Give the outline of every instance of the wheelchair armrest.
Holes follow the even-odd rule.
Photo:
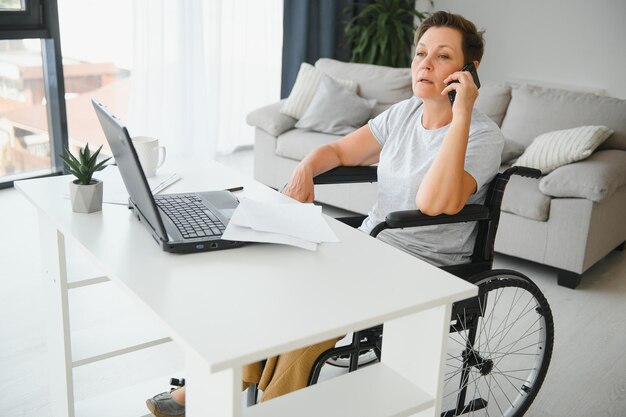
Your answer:
[[[542,174],[540,170],[532,168],[521,166],[512,166],[502,173],[504,175],[508,178],[512,175],[517,175],[525,177],[536,178],[540,178]]]
[[[490,213],[487,206],[476,204],[471,204],[465,206],[461,211],[453,215],[449,215],[443,214],[435,216],[428,216],[417,210],[410,210],[398,211],[390,213],[386,216],[385,222],[379,224],[371,231],[370,235],[376,236],[383,230],[387,229],[400,228],[417,227],[429,225],[456,223],[485,220],[489,219]]]
[[[455,223],[473,221],[484,220],[489,218],[489,211],[486,206],[477,204],[471,204],[466,206],[460,211],[453,215],[449,215],[443,214],[435,216],[429,216],[424,214],[418,210],[412,210],[398,211],[390,213],[386,216],[386,221],[389,226],[394,228],[423,226],[428,225]]]
[[[339,166],[317,176],[313,179],[315,184],[333,184],[352,183],[375,182],[377,181],[377,166]]]

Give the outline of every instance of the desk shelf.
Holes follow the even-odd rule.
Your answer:
[[[361,417],[410,416],[434,406],[435,399],[382,363],[379,363],[339,377],[328,380],[307,388],[243,410],[243,417],[265,417],[288,416],[313,417],[334,417],[357,416]]]
[[[69,241],[66,247],[67,279],[68,285],[68,289],[71,289],[106,282],[110,281],[109,280],[105,273],[98,269],[93,263],[85,251]]]
[[[120,355],[170,342],[171,339],[162,327],[137,306],[112,282],[107,282],[95,287],[82,287],[74,289],[70,295],[72,364],[73,368]]]
[[[140,315],[130,315],[122,320],[114,320],[86,329],[72,332],[72,367],[76,368],[87,364],[173,341],[162,330]]]

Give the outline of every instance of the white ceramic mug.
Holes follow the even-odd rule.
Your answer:
[[[159,146],[158,138],[143,136],[132,137],[133,144],[146,177],[152,177],[156,175],[156,170],[164,164],[166,156],[166,150],[164,146]]]

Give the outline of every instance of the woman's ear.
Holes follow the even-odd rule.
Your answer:
[[[476,68],[477,69],[478,69],[480,62],[481,61],[474,60],[473,63]]]

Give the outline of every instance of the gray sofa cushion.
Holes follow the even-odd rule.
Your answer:
[[[560,167],[541,179],[539,187],[542,193],[555,197],[564,197],[585,198],[597,202],[609,197],[619,188],[626,185],[626,151],[618,150],[605,150],[596,152],[585,160]]]
[[[322,133],[300,129],[294,129],[285,133],[277,138],[276,154],[283,157],[295,160],[302,160],[308,153],[321,146],[337,140],[340,136],[330,134]]]
[[[413,95],[411,83],[411,75],[410,68],[394,68],[367,64],[351,63],[347,63],[327,58],[320,58],[314,66],[332,77],[337,78],[355,80],[359,86],[359,95],[364,98],[378,101],[371,116],[374,117],[391,105],[398,102],[409,98]]]
[[[369,118],[376,101],[364,99],[339,83],[329,76],[324,74],[309,106],[296,124],[296,128],[308,129],[320,132],[345,135],[364,125]]]
[[[516,176],[512,176],[507,185],[503,198],[501,210],[503,211],[539,221],[548,221],[549,215],[551,198],[540,191],[538,185],[539,179]]]
[[[280,110],[286,100],[282,100],[279,102],[262,107],[251,112],[247,115],[246,120],[247,124],[251,126],[255,126],[267,132],[273,136],[278,136],[288,130],[293,129],[298,119],[296,119],[281,113]]]
[[[512,88],[512,97],[501,127],[504,136],[526,146],[530,144],[535,137],[547,132],[572,128],[587,125],[604,125],[614,130],[614,134],[601,145],[600,149],[626,149],[626,100],[600,96],[588,93],[581,93],[563,90],[532,86],[524,86]]]
[[[501,125],[506,113],[511,97],[511,86],[504,83],[486,83],[481,86],[478,97],[474,106],[489,117],[499,126]]]
[[[509,139],[505,138],[504,146],[502,151],[501,158],[501,163],[504,164],[512,161],[516,159],[523,154],[525,149],[523,145]]]

